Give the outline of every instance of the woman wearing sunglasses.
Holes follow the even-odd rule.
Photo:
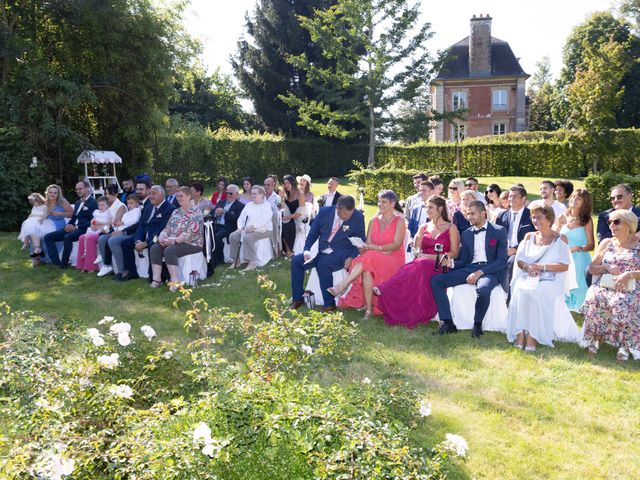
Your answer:
[[[450,181],[448,188],[447,201],[447,205],[449,216],[451,219],[455,213],[460,210],[461,202],[461,193],[465,190],[464,181],[461,179],[455,179]]]
[[[618,347],[616,361],[628,361],[631,352],[637,359],[640,354],[640,283],[640,240],[634,235],[638,226],[638,219],[635,214],[627,210],[619,209],[609,213],[608,223],[613,238],[605,239],[599,244],[594,258],[588,270],[593,276],[599,275],[587,292],[586,298],[581,311],[584,315],[584,339],[589,342],[588,352],[593,355],[597,354],[603,341]]]
[[[494,223],[498,215],[502,210],[502,206],[500,200],[500,196],[502,192],[500,186],[494,183],[489,185],[488,186],[485,192],[485,198],[487,206],[487,217],[490,222]]]

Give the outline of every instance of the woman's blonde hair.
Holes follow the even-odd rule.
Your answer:
[[[614,220],[618,219],[622,221],[629,229],[629,233],[633,234],[637,231],[638,223],[638,217],[632,212],[628,210],[624,209],[618,209],[613,211],[609,214],[609,218]]]

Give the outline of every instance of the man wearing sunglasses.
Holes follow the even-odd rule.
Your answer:
[[[598,214],[597,233],[598,243],[607,238],[611,238],[612,234],[608,224],[609,214],[615,210],[624,209],[631,211],[633,213],[640,219],[640,208],[633,205],[633,193],[631,187],[627,184],[620,184],[611,189],[610,199],[612,204],[612,208]],[[639,224],[638,231],[640,231],[640,222]]]
[[[479,183],[477,179],[474,177],[470,177],[465,180],[465,188],[468,190],[472,190],[476,192],[476,196],[477,200],[482,202],[482,203],[486,205],[487,203],[484,194],[478,191],[478,187]]]

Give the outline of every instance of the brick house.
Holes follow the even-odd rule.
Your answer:
[[[455,141],[457,136],[461,139],[478,136],[503,134],[528,130],[529,119],[525,91],[525,83],[529,75],[524,72],[508,43],[491,36],[491,16],[474,15],[470,21],[470,35],[451,47],[437,76],[431,83],[430,90],[433,110],[441,113],[462,108],[468,109],[465,120],[454,124],[444,121],[433,121],[430,136],[431,141],[438,142]]]

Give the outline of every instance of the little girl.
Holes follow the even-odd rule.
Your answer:
[[[120,231],[139,222],[141,215],[141,211],[139,198],[135,193],[129,195],[126,200],[128,211],[124,213],[120,221],[113,222],[113,231]],[[98,242],[99,251],[97,257],[94,261],[94,264],[99,268],[105,254],[106,247],[106,243],[104,240]]]
[[[107,198],[102,196],[97,199],[98,209],[93,212],[94,217],[91,222],[91,225],[87,232],[79,237],[78,246],[78,252],[76,268],[85,271],[96,270],[99,268],[94,263],[97,253],[97,244],[100,233],[107,233],[110,229],[112,218]]]
[[[23,242],[22,249],[28,248],[32,235],[40,236],[40,228],[43,221],[47,216],[48,214],[47,206],[45,204],[45,199],[40,193],[33,193],[28,196],[28,200],[32,208],[30,215],[22,224],[20,233],[18,239]],[[42,254],[40,252],[35,253],[35,252],[30,256],[34,258]]]

